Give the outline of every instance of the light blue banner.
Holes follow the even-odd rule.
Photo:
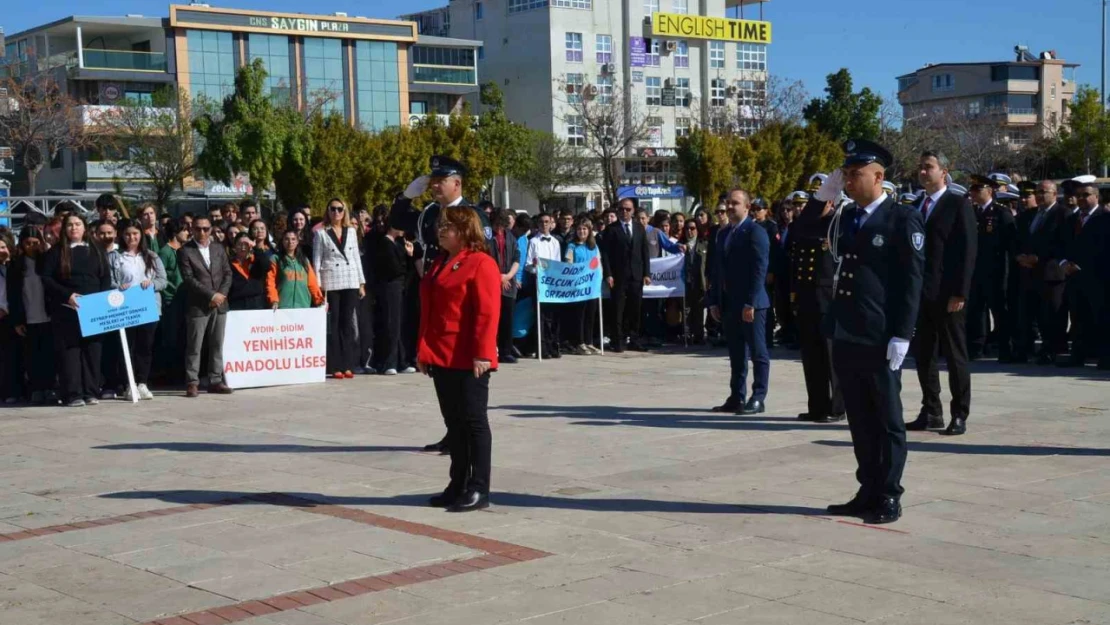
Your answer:
[[[115,289],[78,297],[78,314],[82,335],[88,337],[130,327],[138,326],[157,321],[161,316],[154,288],[143,289],[140,285],[134,285],[125,291]]]
[[[541,260],[537,276],[537,294],[540,303],[573,303],[600,298],[602,285],[602,271],[600,257],[596,257],[584,263],[566,263],[547,260]]]

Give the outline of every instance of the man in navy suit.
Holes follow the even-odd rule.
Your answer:
[[[743,189],[732,189],[725,200],[729,223],[718,232],[716,246],[717,251],[711,290],[709,294],[710,314],[723,323],[728,344],[731,373],[729,399],[713,411],[746,414],[762,413],[768,388],[770,361],[766,339],[766,315],[771,305],[765,286],[769,262],[770,244],[766,230],[749,216],[750,196]],[[754,376],[751,397],[745,404],[748,354],[753,362]]]

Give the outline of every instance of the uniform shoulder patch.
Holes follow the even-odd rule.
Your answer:
[[[915,250],[920,251],[922,250],[925,242],[925,237],[924,233],[916,232],[911,234],[911,242]]]
[[[486,239],[492,239],[493,237],[493,233],[491,227],[487,226],[482,230],[484,230],[484,234]]]

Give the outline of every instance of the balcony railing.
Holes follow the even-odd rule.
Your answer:
[[[83,52],[84,56],[84,68],[91,69],[118,70],[152,72],[163,72],[167,71],[166,54],[161,52],[138,52],[134,51],[85,49]]]
[[[412,82],[463,85],[477,85],[477,71],[472,68],[451,68],[439,66],[433,66],[413,65]]]

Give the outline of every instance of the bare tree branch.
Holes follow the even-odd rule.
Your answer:
[[[6,90],[7,95],[4,110],[0,111],[0,145],[11,147],[16,158],[26,169],[29,191],[33,195],[36,191],[36,177],[44,166],[66,149],[78,149],[88,145],[88,138],[84,132],[84,121],[77,101],[71,97],[49,76],[42,74],[17,80],[10,78],[0,82],[0,89]]]

